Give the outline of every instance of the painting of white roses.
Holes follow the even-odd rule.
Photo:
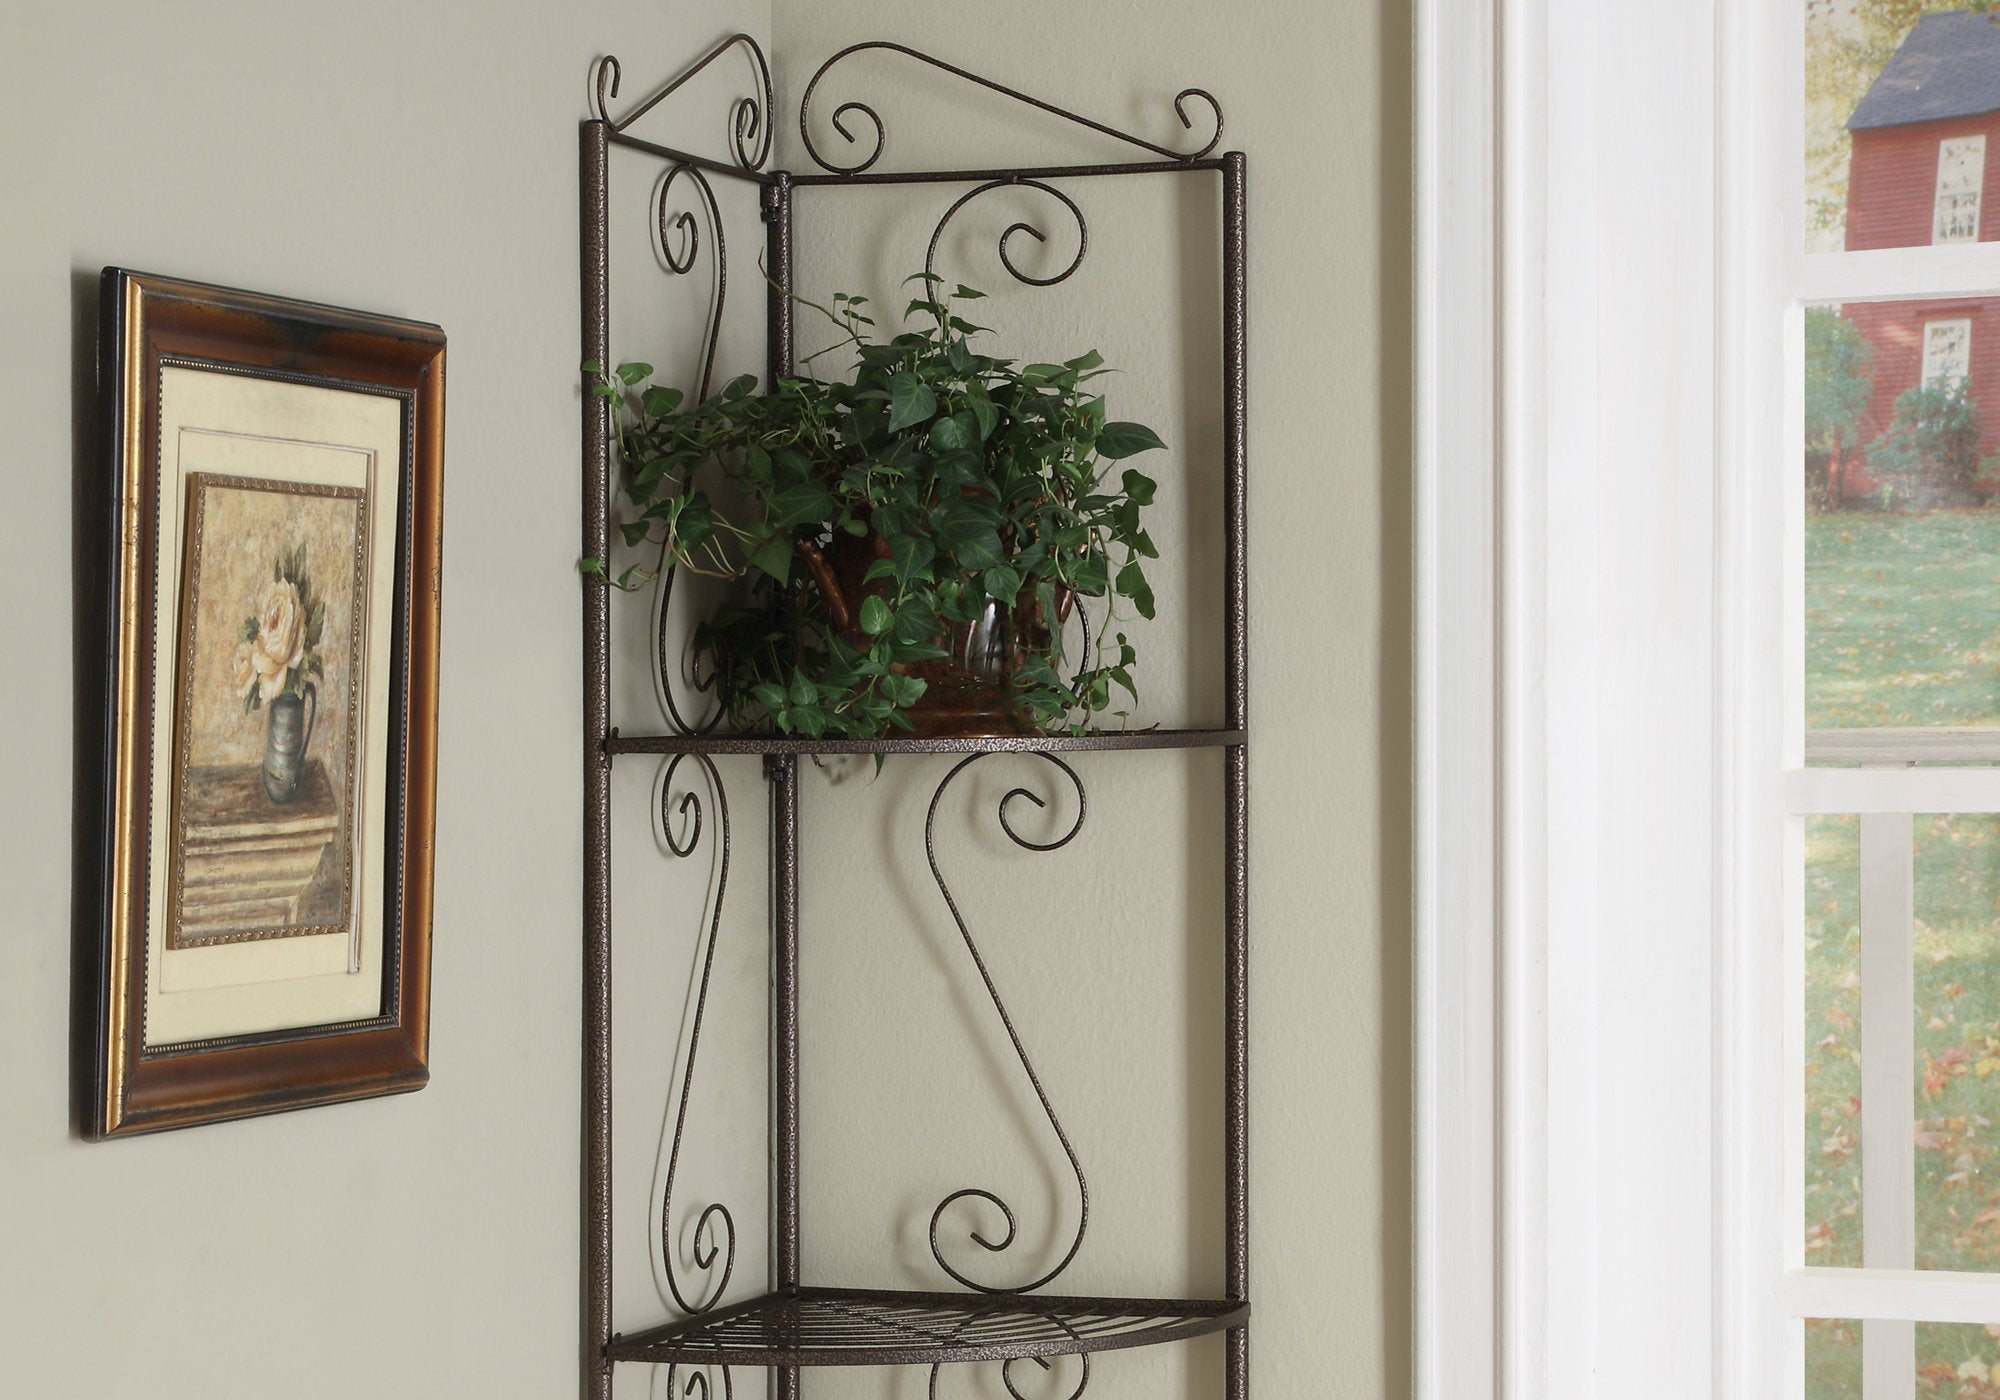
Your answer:
[[[189,477],[181,640],[176,679],[175,828],[168,947],[178,949],[228,942],[350,932],[354,912],[355,788],[359,698],[365,688],[366,492],[361,489],[193,472]]]
[[[111,267],[100,280],[100,472],[82,477],[79,516],[101,529],[77,606],[102,620],[103,648],[81,648],[75,692],[96,707],[97,739],[79,746],[77,811],[98,839],[79,844],[75,897],[75,1104],[80,1132],[97,1140],[419,1089],[427,1082],[442,524],[445,336],[431,324]]]

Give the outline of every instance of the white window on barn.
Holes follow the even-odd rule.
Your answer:
[[[1985,159],[1985,135],[1944,139],[1940,144],[1936,190],[1933,243],[1938,244],[1973,242],[1979,239],[1980,207]]]
[[[1965,318],[1925,322],[1924,330],[1922,382],[1926,387],[1939,383],[1964,383],[1970,375],[1971,321]]]

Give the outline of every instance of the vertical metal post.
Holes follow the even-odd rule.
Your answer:
[[[798,759],[794,756],[767,758],[766,771],[771,783],[772,952],[771,1149],[771,1286],[777,1290],[800,1284],[798,985]],[[774,183],[762,189],[762,213],[767,225],[767,379],[771,388],[793,368],[792,184],[788,172],[776,172]],[[771,1391],[776,1400],[798,1400],[801,1385],[798,1367],[773,1368]]]
[[[1224,510],[1226,544],[1225,613],[1226,727],[1248,732],[1248,704],[1246,509],[1247,442],[1246,417],[1247,370],[1245,157],[1232,151],[1223,160]],[[1248,1299],[1248,744],[1240,742],[1227,747],[1225,762],[1225,1083],[1226,1287],[1230,1300]],[[1248,1328],[1238,1326],[1227,1333],[1226,1394],[1229,1400],[1248,1400]]]
[[[762,187],[763,216],[767,224],[767,265],[770,284],[767,288],[767,361],[769,386],[775,391],[777,378],[792,373],[794,355],[793,338],[793,305],[790,294],[793,288],[792,218],[792,178],[790,172],[774,171],[774,183]]]
[[[609,731],[609,589],[586,575],[583,584],[583,792],[584,796],[582,1166],[582,1223],[581,1394],[585,1400],[611,1400],[612,1370],[602,1351],[610,1336],[612,1232],[611,1167],[611,979],[609,846],[610,758],[603,745]],[[595,119],[580,126],[582,340],[585,358],[608,370],[608,125]],[[606,400],[586,389],[582,397],[582,550],[584,556],[608,560],[608,410]]]
[[[799,1167],[798,942],[798,758],[792,755],[766,757],[765,770],[771,785],[772,1033],[771,1066],[771,1284],[774,1292],[796,1287],[800,1282]],[[778,1400],[798,1400],[800,1371],[795,1367],[774,1368],[772,1390]]]

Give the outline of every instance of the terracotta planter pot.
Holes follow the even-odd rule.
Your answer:
[[[989,599],[979,618],[933,639],[950,654],[945,658],[895,666],[895,671],[925,680],[926,692],[908,712],[917,737],[980,737],[1038,733],[1038,726],[1015,698],[1013,676],[1029,656],[1048,647],[1051,629],[1036,598],[1024,594],[1011,609]],[[873,562],[891,557],[886,541],[872,531],[865,538],[838,533],[824,549],[806,540],[796,546],[822,595],[830,621],[844,641],[864,652],[872,641],[858,624],[862,602],[869,594],[884,595],[887,580],[863,581]],[[1073,593],[1058,587],[1055,626],[1060,627],[1073,607]]]

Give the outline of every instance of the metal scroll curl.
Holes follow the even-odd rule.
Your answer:
[[[730,126],[733,151],[738,166],[745,171],[760,171],[770,156],[773,133],[769,115],[775,110],[770,67],[756,39],[740,32],[724,40],[693,65],[659,89],[622,118],[614,121],[609,112],[609,101],[618,96],[623,67],[614,55],[604,55],[595,67],[596,111],[615,133],[625,131],[656,106],[733,48],[740,48],[748,58],[758,85],[758,95],[741,96],[731,105]]]
[[[864,158],[845,165],[822,154],[813,140],[809,116],[816,89],[830,70],[853,54],[877,49],[899,54],[1170,161],[1191,162],[1205,158],[1220,142],[1225,121],[1219,102],[1203,88],[1181,89],[1174,99],[1174,111],[1184,129],[1195,130],[1188,106],[1191,99],[1206,105],[1214,119],[1214,131],[1205,143],[1193,151],[1178,151],[1091,119],[906,46],[888,41],[868,41],[845,47],[823,63],[806,86],[800,102],[799,130],[808,153],[821,168],[838,175],[857,175],[870,169],[882,157],[886,144],[886,126],[878,111],[862,101],[840,103],[831,113],[831,126],[851,147],[861,144],[847,119],[861,116],[873,127],[873,143]]]
[[[730,1212],[720,1202],[707,1205],[698,1216],[691,1243],[695,1268],[715,1279],[705,1296],[691,1303],[681,1286],[675,1259],[673,1220],[673,1195],[727,886],[731,850],[729,816],[725,790],[715,764],[704,754],[691,755],[703,771],[715,799],[719,841],[719,865],[711,916],[702,953],[697,993],[662,1195],[661,1244],[665,1278],[675,1304],[686,1314],[702,1314],[713,1308],[726,1289],[735,1263],[737,1233]],[[703,805],[696,791],[683,791],[677,805],[673,801],[675,773],[690,755],[678,754],[669,761],[660,782],[660,818],[663,837],[674,856],[685,859],[696,852],[703,834]],[[708,1400],[706,1375],[700,1377],[704,1400]],[[715,1273],[720,1255],[720,1273]]]
[[[1076,253],[1067,266],[1052,276],[1039,277],[1023,272],[1009,254],[1009,241],[1015,234],[1025,234],[1042,244],[1048,241],[1044,231],[1022,220],[1012,223],[1001,233],[997,246],[999,259],[1007,272],[1019,282],[1036,287],[1052,286],[1068,279],[1081,266],[1089,246],[1088,223],[1079,206],[1064,192],[1038,180],[1022,177],[990,180],[963,195],[948,208],[935,227],[927,249],[925,267],[926,277],[934,277],[937,252],[946,227],[961,209],[984,194],[999,188],[1030,188],[1049,195],[1065,207],[1076,223],[1079,238]]]
[[[708,1376],[705,1370],[692,1370],[681,1390],[681,1400],[692,1400],[698,1389],[701,1400],[713,1400]],[[679,1372],[679,1363],[668,1363],[666,1375],[666,1388],[669,1400],[674,1396],[675,1385]],[[722,1378],[723,1400],[733,1400],[733,1383],[730,1367],[720,1367]]]
[[[976,1228],[968,1229],[970,1240],[991,1254],[1010,1249],[1019,1234],[1014,1210],[997,1194],[983,1187],[966,1187],[948,1194],[934,1210],[929,1223],[929,1243],[935,1261],[950,1278],[970,1290],[995,1295],[1026,1293],[1041,1288],[1062,1273],[1074,1259],[1085,1237],[1089,1212],[1088,1187],[1079,1158],[1045,1090],[985,962],[938,864],[935,842],[935,820],[945,792],[962,772],[990,754],[977,752],[956,764],[939,784],[930,803],[925,825],[925,852],[933,876],[1038,1101],[1068,1161],[1078,1187],[1079,1213],[1075,1236],[1061,1259],[1051,1269],[1029,1282],[1004,1286],[978,1282],[950,1262],[939,1242],[940,1228],[947,1211],[962,1201],[977,1200],[997,1209],[1007,1224],[1004,1236],[994,1241]],[[1058,757],[1046,753],[1034,755],[1060,771],[1074,787],[1078,804],[1075,819],[1068,830],[1050,841],[1039,842],[1019,834],[1008,817],[1009,805],[1019,798],[1045,809],[1048,802],[1029,788],[1016,786],[1002,796],[997,813],[1002,830],[1015,844],[1030,851],[1049,852],[1065,846],[1079,834],[1087,814],[1087,793],[1077,773]]]
[[[697,262],[701,245],[701,221],[692,207],[673,212],[672,196],[676,182],[684,178],[694,186],[700,213],[706,217],[714,254],[714,278],[710,312],[705,331],[696,401],[708,398],[727,289],[727,257],[723,223],[712,186],[700,170],[683,162],[670,168],[660,183],[655,201],[659,249],[669,271],[676,275],[689,275]],[[715,728],[723,716],[719,707],[701,724],[690,724],[675,698],[676,657],[670,642],[670,605],[678,568],[670,565],[660,574],[656,627],[656,664],[662,702],[668,719],[680,733],[705,733]],[[700,676],[698,656],[690,680],[697,693],[707,694],[715,684],[715,675]]]
[[[1045,1373],[1053,1368],[1050,1359],[1038,1356],[1029,1358],[1015,1357],[1002,1362],[1001,1379],[1004,1387],[1013,1400],[1028,1400],[1017,1387],[1012,1376],[1012,1368],[1023,1360],[1033,1360]],[[1076,1353],[1083,1366],[1077,1384],[1064,1400],[1079,1400],[1089,1386],[1091,1361],[1089,1353],[1080,1351]],[[927,1400],[938,1400],[938,1386],[943,1363],[933,1363],[929,1369]],[[1081,1344],[1080,1336],[1069,1324],[1058,1317],[1051,1317],[1047,1321]],[[955,1339],[972,1325],[972,1319],[968,1319],[950,1330],[949,1337]]]

